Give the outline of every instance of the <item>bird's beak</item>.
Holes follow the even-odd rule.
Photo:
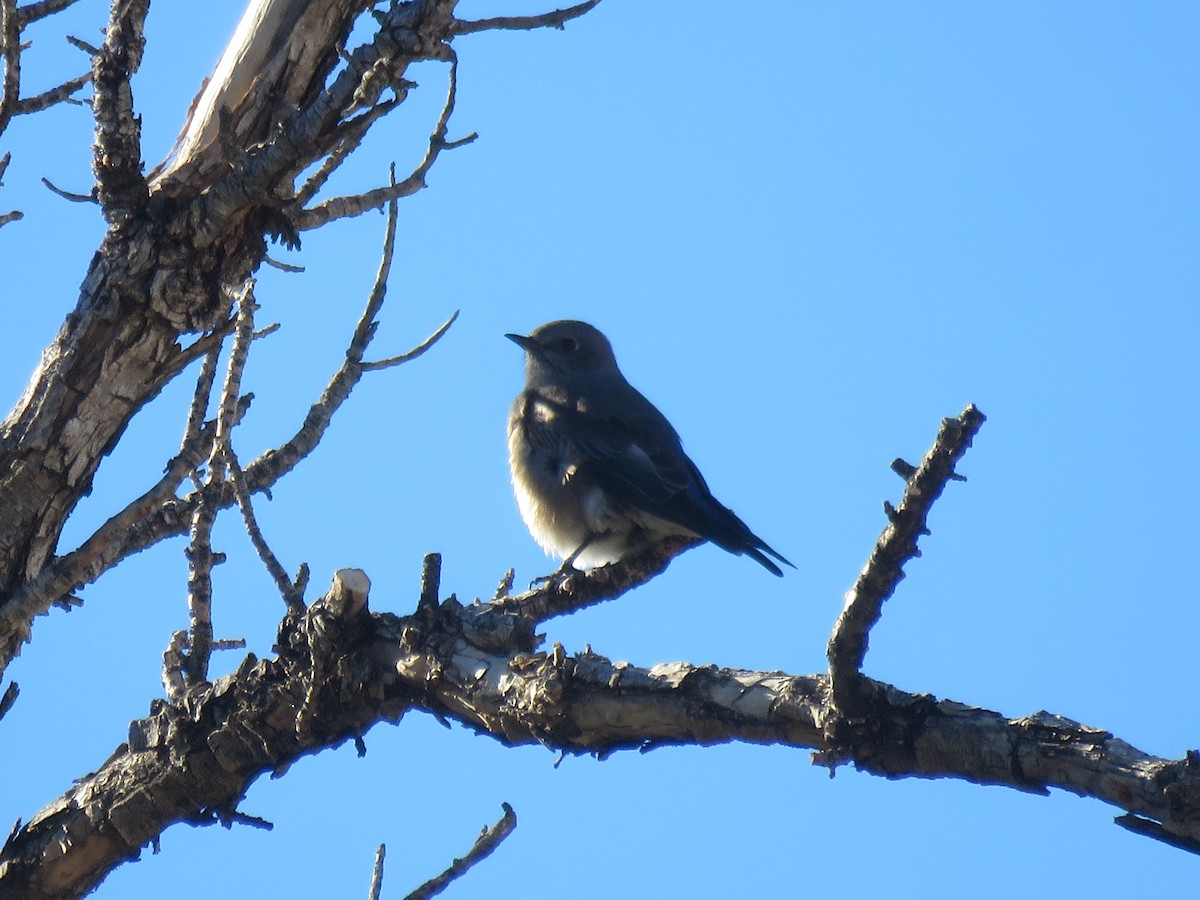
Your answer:
[[[538,345],[530,338],[526,336],[509,333],[503,336],[511,340],[527,352],[532,353],[536,352]]]

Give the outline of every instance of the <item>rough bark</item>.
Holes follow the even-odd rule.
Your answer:
[[[688,544],[676,542],[588,574],[555,579],[539,590],[468,607],[439,598],[439,580],[431,561],[416,612],[403,617],[367,609],[368,581],[356,570],[341,570],[328,594],[305,610],[297,597],[280,625],[276,658],[247,657],[234,675],[209,683],[202,667],[188,666],[186,640],[171,641],[163,674],[167,690],[107,761],[11,834],[0,854],[0,897],[80,897],[174,823],[240,819],[237,805],[254,779],[417,710],[449,718],[509,745],[536,743],[562,752],[603,754],[669,744],[768,743],[814,749],[821,765],[849,764],[886,777],[952,777],[1042,794],[1056,786],[1125,809],[1124,825],[1191,849],[1200,847],[1200,760],[1151,758],[1109,734],[1045,712],[1019,718],[896,689],[862,674],[869,634],[925,530],[925,518],[984,418],[971,407],[945,426],[919,468],[900,466],[908,486],[846,604],[829,644],[829,674],[798,675],[673,664],[642,668],[538,645],[537,627],[548,618],[613,598],[659,573]],[[425,172],[443,148],[454,95],[452,38],[478,30],[559,25],[595,2],[540,16],[461,22],[454,19],[455,0],[414,0],[380,13],[369,41],[339,54],[366,4],[360,0],[257,0],[194,106],[173,157],[145,178],[130,78],[140,61],[146,0],[115,3],[105,40],[93,57],[96,198],[109,225],[77,301],[18,404],[0,426],[0,672],[30,637],[35,615],[139,549],[186,530],[196,516],[240,504],[249,522],[248,495],[269,488],[314,446],[362,373],[403,360],[364,361],[387,274],[383,272],[339,370],[293,439],[242,468],[230,457],[231,477],[177,497],[179,483],[219,450],[218,434],[244,412],[248,399],[227,391],[223,421],[204,424],[198,416],[168,473],[78,548],[56,556],[62,525],[137,412],[191,361],[208,356],[232,329],[234,296],[263,260],[269,238],[296,241],[301,230],[390,202],[423,186]],[[430,58],[450,64],[451,91],[424,161],[409,177],[358,197],[311,201],[372,124],[404,100],[406,66]],[[5,0],[0,35],[6,56],[0,123],[22,110],[16,58],[21,23],[69,4],[61,2],[18,7]],[[315,163],[319,172],[303,186],[295,179]]]
[[[130,738],[102,766],[12,834],[0,855],[0,896],[31,900],[80,896],[174,823],[238,819],[237,804],[257,776],[281,772],[302,755],[358,738],[377,722],[397,723],[412,710],[454,720],[509,745],[536,744],[567,753],[607,754],[677,744],[710,745],[732,741],[809,748],[848,759],[860,769],[888,777],[949,777],[1047,795],[1052,786],[1099,799],[1162,826],[1185,841],[1200,842],[1200,764],[1193,757],[1172,761],[1147,755],[1108,733],[1044,712],[1016,718],[865,679],[873,702],[852,742],[829,742],[829,719],[837,716],[830,678],[672,663],[643,669],[589,652],[568,656],[559,645],[543,652],[532,648],[539,609],[577,607],[577,591],[600,598],[660,572],[677,548],[670,547],[522,596],[464,607],[452,598],[402,617],[367,609],[367,579],[357,570],[341,570],[328,594],[301,615],[288,615],[280,625],[278,657],[262,661],[249,654],[236,673],[190,692],[181,703],[154,702],[149,717],[130,724]]]
[[[65,585],[56,597],[39,593],[38,602],[12,602],[52,564],[64,521],[89,489],[101,460],[115,445],[134,414],[230,326],[232,292],[262,263],[269,237],[298,241],[295,222],[305,211],[294,180],[299,171],[356,141],[373,120],[403,99],[403,71],[416,60],[451,58],[448,42],[454,37],[453,0],[406,3],[379,17],[373,39],[356,49],[335,75],[338,53],[365,4],[341,1],[260,0],[245,15],[262,30],[244,29],[196,109],[174,160],[150,182],[142,176],[139,132],[129,81],[140,60],[146,3],[117,3],[94,65],[97,198],[110,226],[81,287],[80,297],[17,404],[0,427],[0,568],[0,673],[30,637],[33,618],[83,581]],[[173,498],[162,503],[160,513],[171,516]],[[378,99],[389,88],[397,92],[393,100]],[[403,187],[409,193],[421,187],[420,179]],[[187,334],[206,335],[187,345]],[[222,139],[212,140],[214,121]]]

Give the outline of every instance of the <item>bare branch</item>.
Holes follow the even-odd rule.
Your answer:
[[[56,87],[31,97],[22,98],[16,105],[14,113],[20,115],[36,113],[53,105],[69,100],[73,94],[93,78],[90,72],[69,80]]]
[[[304,266],[290,264],[274,259],[269,256],[265,256],[263,262],[268,265],[281,271],[292,273],[300,273],[306,271]]]
[[[436,331],[415,347],[403,354],[381,360],[362,363],[361,368],[364,372],[369,371],[374,371],[392,367],[408,362],[422,355],[441,339],[457,319],[460,311],[456,310]]]
[[[0,53],[3,57],[4,65],[3,78],[0,84],[0,134],[4,131],[15,113],[19,102],[20,86],[20,57],[21,51],[20,38],[22,25],[16,7],[16,0],[0,0]]]
[[[380,900],[382,887],[384,863],[386,852],[385,844],[381,843],[378,847],[375,856],[368,900]]]
[[[313,208],[305,210],[297,216],[297,227],[301,230],[311,230],[336,219],[356,216],[373,209],[378,209],[396,199],[414,194],[426,186],[425,177],[442,151],[462,146],[475,140],[477,135],[473,134],[453,142],[447,142],[446,137],[449,120],[454,110],[457,86],[457,59],[447,47],[450,65],[446,101],[430,139],[424,159],[403,182],[396,183],[393,177],[389,186],[357,195],[333,198]]]
[[[148,196],[148,188],[142,173],[140,122],[133,109],[130,80],[140,65],[144,46],[143,26],[149,7],[149,0],[123,0],[113,4],[103,44],[93,62],[94,101],[93,110],[96,126],[93,167],[96,178],[96,195],[108,221],[115,222],[144,205]]]
[[[195,440],[203,425],[215,378],[216,369],[220,352],[220,343],[206,353],[196,384],[181,445],[181,451]]]
[[[537,15],[496,17],[478,20],[456,20],[452,29],[454,34],[461,35],[490,30],[529,30],[547,27],[562,29],[567,21],[583,15],[596,6],[601,0],[589,0],[571,7]]]
[[[244,474],[236,457],[230,449],[226,447],[225,462],[247,533],[257,554],[276,584],[288,608],[295,613],[302,613],[304,609],[303,592],[297,590],[299,580],[293,583],[266,541],[256,518]]]
[[[187,600],[189,619],[187,657],[182,671],[187,685],[206,684],[213,637],[213,629],[211,617],[212,595],[212,568],[224,560],[223,555],[215,553],[212,548],[211,537],[217,511],[202,497],[192,518],[188,546],[185,551],[188,563]]]
[[[79,0],[38,0],[38,2],[29,3],[17,10],[22,26],[41,20],[64,10],[75,4]]]
[[[223,561],[223,556],[212,551],[211,536],[218,510],[204,492],[192,516],[187,555],[189,628],[188,653],[184,672],[190,685],[206,683],[213,638],[211,614],[213,567]],[[253,280],[246,280],[237,297],[237,313],[233,342],[216,417],[213,444],[204,485],[206,489],[225,482],[232,453],[230,441],[237,420],[242,377],[253,335],[253,317],[256,306],[253,293]],[[197,409],[194,404],[189,417],[189,427]]]
[[[940,496],[947,482],[954,477],[954,466],[970,446],[986,417],[971,403],[959,417],[944,419],[934,444],[908,480],[903,500],[898,508],[885,507],[890,521],[874,546],[867,564],[846,596],[844,606],[835,626],[827,648],[835,704],[849,710],[860,698],[856,689],[856,680],[867,650],[869,631],[881,616],[883,603],[889,598],[902,578],[904,564],[919,553],[917,544],[920,537],[928,533],[927,518],[933,504]]]
[[[155,485],[108,520],[76,549],[56,559],[41,570],[36,578],[22,586],[0,609],[0,624],[23,640],[28,638],[28,622],[49,609],[54,602],[79,586],[90,583],[123,559],[147,546],[135,541],[147,521],[171,509],[179,486],[209,453],[215,433],[215,423],[210,423],[168,464],[164,475]],[[170,516],[177,527],[170,534],[183,534],[191,515],[190,508],[183,517]],[[245,400],[239,409],[239,417],[244,414],[249,404]]]
[[[514,811],[508,803],[502,803],[503,817],[489,828],[485,827],[466,856],[455,859],[443,873],[427,882],[407,896],[405,900],[428,900],[444,891],[452,882],[460,878],[477,864],[492,854],[495,850],[515,829],[517,822]]]
[[[57,195],[72,202],[83,203],[97,203],[98,201],[94,187],[92,192],[88,194],[81,194],[67,191],[59,188],[43,176],[41,180],[44,186]]]
[[[485,604],[484,609],[518,617],[538,624],[556,616],[566,615],[615,598],[661,574],[676,556],[704,542],[695,538],[670,538],[641,550],[615,563],[584,572],[569,573],[562,577],[553,577],[535,589],[516,595],[498,597],[493,603]]]
[[[0,697],[0,720],[2,720],[15,703],[20,693],[18,682],[10,681],[2,697]]]

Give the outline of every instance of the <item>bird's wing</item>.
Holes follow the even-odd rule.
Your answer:
[[[747,553],[775,574],[782,574],[764,553],[788,565],[792,564],[753,533],[735,513],[715,499],[697,466],[685,453],[677,433],[660,411],[631,387],[627,392],[603,391],[601,397],[625,396],[620,408],[607,399],[597,402],[589,397],[580,397],[568,428],[576,465],[611,495],[621,498],[628,504],[681,527],[736,554]]]

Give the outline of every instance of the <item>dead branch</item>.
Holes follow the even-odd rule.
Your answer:
[[[436,125],[430,137],[425,155],[420,164],[402,182],[397,183],[393,176],[388,186],[356,195],[333,198],[313,208],[305,210],[297,216],[297,226],[302,230],[312,230],[337,219],[357,216],[371,210],[378,209],[401,197],[411,196],[426,187],[426,176],[442,151],[463,146],[474,141],[478,136],[473,133],[459,140],[450,142],[446,139],[449,121],[455,106],[457,86],[457,58],[447,46],[446,51],[450,65],[448,77],[447,97]]]
[[[93,112],[96,124],[93,164],[97,197],[108,221],[116,224],[141,208],[148,198],[148,187],[142,175],[140,122],[134,111],[129,81],[140,65],[145,42],[143,28],[150,0],[125,0],[112,5],[104,42],[93,62],[92,78],[94,86]]]
[[[455,859],[443,873],[427,882],[407,896],[405,900],[427,900],[443,892],[451,883],[465,875],[469,870],[492,854],[516,827],[517,821],[512,807],[506,803],[502,803],[503,817],[489,828],[485,827],[466,856]]]
[[[928,533],[927,516],[949,481],[955,477],[954,466],[966,451],[986,418],[974,405],[969,405],[959,417],[944,419],[935,442],[918,467],[909,474],[903,500],[898,508],[885,504],[889,522],[873,548],[867,563],[846,595],[844,607],[833,630],[827,649],[835,704],[849,710],[861,699],[856,690],[856,679],[867,652],[869,631],[880,618],[883,606],[903,577],[903,565],[919,554],[918,539]]]
[[[562,29],[567,21],[583,15],[596,6],[601,0],[589,0],[574,6],[538,15],[494,17],[480,20],[457,20],[454,25],[454,33],[460,35],[489,30],[529,30],[547,27]]]

